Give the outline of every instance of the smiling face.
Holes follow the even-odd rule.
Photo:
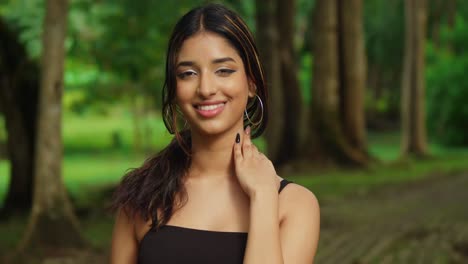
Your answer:
[[[176,69],[176,101],[193,132],[208,135],[215,135],[233,130],[237,131],[243,129],[243,115],[247,102],[248,97],[254,97],[252,86],[246,74],[243,62],[235,49],[222,37],[214,33],[206,32],[200,32],[184,41],[177,58]]]

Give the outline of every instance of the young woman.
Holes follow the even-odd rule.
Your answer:
[[[210,4],[192,10],[182,17],[175,27],[168,46],[165,84],[163,90],[163,116],[167,129],[175,135],[174,140],[156,156],[147,160],[142,166],[128,173],[123,179],[114,196],[114,208],[118,209],[112,240],[111,264],[143,263],[179,264],[190,263],[224,263],[269,264],[280,263],[309,264],[313,262],[319,235],[319,205],[314,195],[306,188],[283,179],[277,175],[271,161],[252,144],[251,138],[258,137],[264,131],[268,118],[266,81],[252,35],[243,21],[237,14],[221,5]]]

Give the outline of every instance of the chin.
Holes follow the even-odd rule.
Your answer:
[[[208,123],[204,124],[199,124],[192,126],[192,132],[198,133],[204,135],[211,136],[220,135],[225,133],[236,128],[236,124],[227,124],[223,122],[212,122]]]

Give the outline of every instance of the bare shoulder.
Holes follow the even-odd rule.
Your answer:
[[[280,207],[282,212],[281,217],[280,229],[282,250],[284,259],[289,263],[312,263],[317,249],[320,230],[320,210],[318,200],[313,192],[301,185],[294,183],[289,183],[284,187],[279,196]]]
[[[111,245],[110,259],[110,263],[114,264],[127,263],[136,263],[137,251],[138,246],[137,244],[137,240],[135,239],[134,220],[128,210],[124,208],[120,208],[117,213],[112,234]]]
[[[318,217],[320,209],[318,200],[312,191],[303,186],[293,182],[287,185],[280,193],[280,202],[281,206],[285,207],[287,213],[286,217],[292,214],[300,214],[306,217]]]

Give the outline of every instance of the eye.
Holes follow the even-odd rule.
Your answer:
[[[235,72],[237,71],[229,69],[223,68],[218,70],[217,69],[216,74],[217,74],[222,77],[226,77],[230,75]]]
[[[185,79],[196,75],[196,72],[192,70],[187,70],[189,71],[185,71],[177,74],[177,77],[181,79]]]

